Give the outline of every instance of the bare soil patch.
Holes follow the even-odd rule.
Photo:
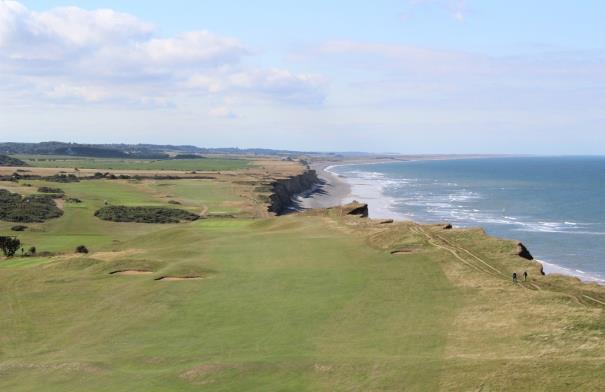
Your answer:
[[[154,279],[157,281],[175,281],[194,280],[200,280],[204,278],[200,276],[164,276]]]
[[[127,276],[140,275],[148,275],[153,273],[153,271],[145,270],[140,270],[132,269],[130,270],[119,270],[113,271],[108,274],[113,275],[123,275]]]

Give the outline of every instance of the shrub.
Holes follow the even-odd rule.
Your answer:
[[[0,220],[15,222],[43,222],[48,219],[59,217],[63,215],[63,211],[57,207],[53,199],[52,195],[32,195],[24,197],[18,194],[10,192],[6,190],[0,189]]]
[[[175,159],[206,159],[206,157],[200,155],[192,154],[177,154],[177,155],[172,158]]]
[[[0,236],[0,248],[6,257],[12,257],[19,248],[20,248],[21,244],[20,240],[15,237]]]
[[[64,192],[63,190],[59,188],[55,188],[43,186],[38,188],[38,192],[42,193],[59,194],[64,194]]]
[[[35,246],[33,246],[29,248],[28,253],[31,255],[35,255],[37,251],[37,250]]]
[[[67,198],[65,201],[69,203],[81,203],[83,202],[80,199],[76,198],[69,197],[71,198]]]
[[[85,254],[89,253],[89,251],[87,247],[83,245],[79,245],[76,249],[76,253],[80,253]]]
[[[17,225],[10,228],[12,229],[10,230],[20,232],[22,231],[25,231],[28,227],[24,225]]]
[[[117,222],[157,223],[178,223],[182,221],[193,221],[199,219],[199,215],[180,209],[160,207],[137,207],[115,206],[108,206],[100,209],[94,214],[100,219]]]
[[[65,183],[78,182],[80,181],[79,178],[72,174],[58,174],[46,179],[49,181],[61,183]]]

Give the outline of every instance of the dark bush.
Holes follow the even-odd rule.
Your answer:
[[[43,186],[38,188],[38,192],[42,193],[59,194],[64,194],[64,192],[63,190],[59,188],[55,188]]]
[[[178,223],[182,221],[193,221],[199,219],[199,216],[190,212],[180,209],[160,207],[137,207],[115,206],[108,206],[100,209],[94,214],[100,219],[117,222],[155,223]]]
[[[25,231],[28,227],[24,225],[17,225],[10,228],[12,229],[10,230],[20,232],[22,231]]]
[[[72,174],[58,174],[51,177],[48,177],[47,180],[52,182],[65,183],[79,182],[80,181],[78,177]]]
[[[57,207],[53,199],[52,195],[32,195],[24,197],[18,194],[10,192],[6,190],[0,189],[0,220],[15,222],[42,222],[48,219],[59,217],[63,215],[63,211]]]
[[[0,248],[6,257],[12,257],[21,246],[20,240],[15,237],[0,236]]]
[[[206,157],[200,155],[192,154],[177,154],[177,155],[172,158],[175,159],[206,159]]]
[[[69,203],[81,203],[83,202],[79,199],[77,198],[73,198],[69,197],[71,198],[67,198],[65,201]]]
[[[31,246],[33,247],[30,247],[28,251],[29,255],[33,255],[32,256],[36,254],[37,250],[35,246]]]
[[[87,247],[83,245],[81,245],[77,247],[75,251],[76,253],[80,253],[85,254],[89,253],[89,251]]]

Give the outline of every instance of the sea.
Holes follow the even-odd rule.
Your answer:
[[[523,241],[534,257],[542,262],[546,273],[560,273],[576,276],[583,280],[605,284],[605,156],[566,157],[515,157],[408,161],[391,163],[342,165],[330,166],[326,170],[341,177],[351,185],[351,194],[347,199],[363,201],[369,204],[370,217],[409,220],[425,223],[448,222],[457,227],[483,227],[489,235]]]

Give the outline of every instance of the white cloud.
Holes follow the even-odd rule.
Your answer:
[[[252,51],[236,38],[220,36],[207,31],[189,31],[170,37],[156,37],[154,26],[134,16],[107,9],[87,10],[76,7],[61,7],[42,12],[31,11],[16,1],[0,1],[0,75],[21,89],[29,91],[33,97],[61,100],[68,99],[80,99],[86,102],[108,102],[115,101],[130,103],[163,102],[177,96],[200,93],[229,95],[244,93],[249,96],[281,102],[298,103],[318,103],[324,95],[317,78],[307,75],[299,75],[283,70],[259,69],[246,66],[244,60],[252,55]]]

